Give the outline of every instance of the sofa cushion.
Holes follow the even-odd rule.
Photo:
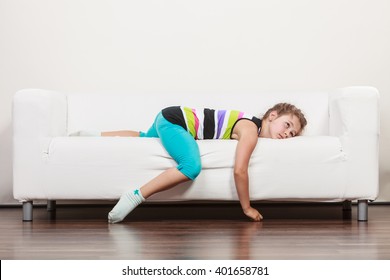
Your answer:
[[[43,159],[46,164],[46,195],[58,199],[117,199],[123,191],[130,187],[141,186],[145,183],[145,178],[152,178],[168,168],[176,166],[157,138],[92,137],[54,137],[43,154]],[[291,200],[327,198],[331,200],[342,198],[345,190],[344,169],[345,156],[338,138],[327,136],[302,136],[284,140],[260,139],[251,159],[249,172],[251,181],[250,190],[252,200],[272,199]],[[200,149],[203,169],[200,175],[195,181],[152,196],[149,200],[186,200],[187,198],[205,200],[237,200],[232,171],[237,140],[203,140],[198,142]],[[215,176],[207,176],[211,172]],[[57,178],[64,178],[60,182]]]

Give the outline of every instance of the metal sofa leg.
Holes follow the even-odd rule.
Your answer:
[[[367,221],[368,219],[368,200],[358,200],[358,211],[357,215],[358,217],[358,221]]]
[[[29,222],[33,220],[33,201],[27,201],[23,202],[23,222]]]

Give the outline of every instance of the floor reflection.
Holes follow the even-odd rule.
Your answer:
[[[139,222],[109,225],[109,231],[111,239],[115,246],[117,255],[125,256],[129,258],[152,259],[251,259],[251,244],[252,240],[255,236],[260,234],[263,223],[245,222],[210,222],[194,221],[188,222],[184,221],[168,222]]]

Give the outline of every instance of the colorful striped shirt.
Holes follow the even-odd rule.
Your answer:
[[[192,135],[196,139],[202,140],[203,139],[231,139],[232,134],[235,124],[242,119],[247,119],[254,122],[260,132],[261,124],[261,119],[237,110],[217,110],[205,108],[201,109],[196,109],[180,106],[172,106],[174,107],[169,107],[162,110],[162,114],[166,120],[174,124],[180,125]]]

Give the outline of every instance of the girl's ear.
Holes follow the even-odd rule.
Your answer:
[[[268,120],[271,121],[277,118],[278,116],[278,114],[276,110],[272,111],[271,111],[268,117]]]

